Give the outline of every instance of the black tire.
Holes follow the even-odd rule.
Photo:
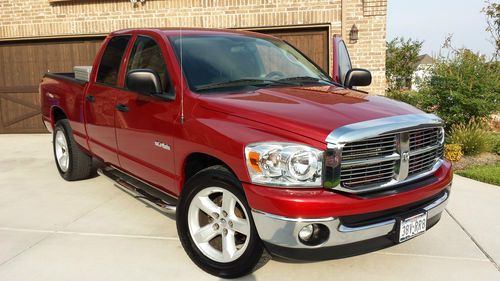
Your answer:
[[[91,177],[92,173],[92,157],[85,153],[74,140],[72,130],[69,123],[67,119],[62,119],[57,122],[53,134],[53,149],[55,162],[58,170],[60,174],[65,180],[69,181],[73,181],[87,179]],[[63,133],[66,141],[67,147],[67,152],[69,161],[67,169],[63,169],[58,161],[56,151],[56,136],[59,131]]]
[[[223,278],[237,278],[248,274],[261,267],[266,264],[270,257],[265,251],[254,224],[250,209],[246,200],[241,184],[235,176],[223,166],[212,166],[199,172],[189,179],[185,185],[176,213],[177,228],[179,237],[184,249],[193,262],[202,269],[208,273]],[[217,187],[229,191],[236,196],[246,210],[250,224],[250,232],[248,244],[241,256],[235,260],[227,263],[218,262],[205,255],[196,245],[191,236],[188,223],[188,215],[189,207],[194,197],[201,191],[208,187]]]

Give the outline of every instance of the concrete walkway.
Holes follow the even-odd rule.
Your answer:
[[[50,135],[0,135],[0,281],[10,281],[107,280],[133,281],[158,280],[219,280],[198,269],[185,254],[178,240],[173,217],[161,213],[130,196],[100,177],[78,182],[67,182],[61,179],[53,163]],[[500,262],[500,226],[497,216],[500,212],[500,188],[456,176],[450,204],[440,223],[423,236],[381,251],[345,259],[311,263],[292,263],[271,261],[258,271],[241,280],[414,280],[418,281],[429,280],[500,280],[500,272],[498,266]]]

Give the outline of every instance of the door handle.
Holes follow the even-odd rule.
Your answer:
[[[91,103],[93,103],[95,100],[95,96],[89,95],[85,97],[86,101],[87,101]]]
[[[128,112],[129,110],[129,108],[127,106],[122,104],[118,104],[117,106],[116,104],[116,109],[119,111],[124,112]]]

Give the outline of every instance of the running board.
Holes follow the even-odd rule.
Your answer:
[[[110,180],[116,186],[130,194],[136,198],[162,211],[171,213],[176,211],[177,201],[175,198],[142,181],[111,167],[106,167],[104,168],[99,168],[97,171],[98,174]]]

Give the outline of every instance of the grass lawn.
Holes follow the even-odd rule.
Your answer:
[[[495,164],[497,165],[493,165],[477,166],[468,168],[461,170],[456,171],[456,173],[462,176],[466,177],[483,182],[492,184],[500,186],[500,164]]]

